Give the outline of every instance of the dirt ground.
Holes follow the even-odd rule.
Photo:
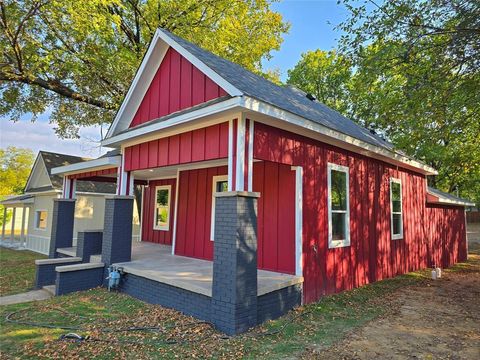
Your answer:
[[[445,271],[441,280],[428,282],[425,286],[405,288],[395,293],[391,299],[385,299],[391,303],[390,311],[384,316],[371,322],[364,327],[327,349],[307,352],[305,358],[330,359],[480,359],[480,255],[474,255],[474,264],[470,263],[458,272]]]

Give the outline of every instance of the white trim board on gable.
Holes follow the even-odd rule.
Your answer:
[[[150,85],[158,70],[169,47],[171,47],[175,50],[219,86],[225,90],[231,97],[241,96],[242,92],[228,82],[180,45],[164,32],[158,28],[154,35],[146,53],[126,95],[115,117],[113,122],[106,135],[105,140],[128,128]]]

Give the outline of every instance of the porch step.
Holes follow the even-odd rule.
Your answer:
[[[56,286],[54,285],[46,285],[48,286],[43,286],[43,289],[49,293],[50,294],[54,296],[55,296],[55,294]]]
[[[75,257],[76,255],[76,246],[72,246],[74,247],[61,248],[57,248],[57,252],[63,255],[66,255],[71,257]]]

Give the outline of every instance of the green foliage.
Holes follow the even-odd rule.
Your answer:
[[[394,2],[385,2],[378,6],[370,1],[359,3],[355,1],[343,0],[350,12],[350,17],[339,26],[344,33],[340,41],[339,54],[321,52],[307,53],[289,74],[288,82],[316,95],[322,101],[363,125],[385,135],[396,147],[436,168],[439,172],[438,177],[429,179],[431,185],[448,192],[458,191],[460,195],[480,203],[480,65],[480,5],[473,1],[403,0]],[[325,98],[322,93],[335,92]],[[330,84],[338,84],[333,90]]]
[[[29,149],[24,149],[11,146],[4,149],[0,149],[0,200],[5,198],[6,195],[20,194],[22,193],[31,170],[34,160],[34,153]],[[3,224],[3,205],[0,205],[0,225]]]
[[[261,73],[261,60],[270,57],[270,51],[279,49],[283,35],[288,29],[289,25],[283,21],[281,15],[271,9],[272,0],[89,0],[54,0],[50,1],[30,0],[5,0],[0,3],[0,40],[2,57],[0,71],[0,115],[6,115],[15,120],[25,113],[32,113],[34,117],[52,108],[51,120],[56,126],[57,134],[64,137],[76,137],[79,126],[109,123],[127,91],[136,70],[157,27],[162,27],[249,69]]]
[[[310,94],[314,95],[320,102],[341,112],[346,112],[348,104],[348,85],[352,75],[351,64],[346,58],[338,54],[334,51],[327,51],[318,50],[314,51],[309,51],[301,55],[301,58],[294,68],[288,71],[288,78],[287,83],[295,86]]]

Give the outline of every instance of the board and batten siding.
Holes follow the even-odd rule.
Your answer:
[[[424,176],[407,170],[286,131],[256,122],[254,140],[254,158],[274,162],[303,167],[303,251],[304,299],[307,303],[317,300],[323,295],[350,289],[375,281],[427,267],[432,249],[423,227],[430,226],[432,234],[440,230],[433,224],[428,225],[432,212],[426,209],[426,181]],[[350,235],[350,246],[332,249],[328,249],[327,172],[327,166],[329,162],[349,167]],[[403,222],[404,230],[402,239],[392,240],[391,235],[389,186],[391,177],[402,180]],[[456,243],[463,247],[466,241],[463,232],[450,236],[450,242]],[[437,215],[448,221],[451,228],[460,223],[461,219],[453,221],[445,209],[445,214]],[[450,259],[457,249],[453,246],[443,248],[450,254],[442,257]],[[433,249],[436,255],[439,250]]]
[[[175,112],[227,95],[225,91],[193,65],[175,50],[169,47],[154,77],[151,82],[135,115],[130,125],[130,128]]]
[[[219,159],[228,157],[228,122],[213,125],[203,128],[185,132],[183,133],[154,140],[131,146],[125,148],[125,171],[131,171],[173,165],[190,163],[199,161]]]
[[[445,268],[450,266],[458,262],[462,262],[467,260],[467,242],[458,241],[458,239],[466,238],[466,232],[465,211],[464,207],[439,205],[435,204],[427,204],[426,209],[426,217],[428,220],[425,228],[428,241],[429,250],[428,266],[435,266]]]
[[[295,173],[289,166],[270,162],[258,162],[254,164],[253,179],[253,191],[262,193],[258,203],[258,269],[294,274],[295,267]],[[213,176],[227,175],[227,166],[209,168],[184,171],[180,172],[178,197],[178,212],[175,251],[177,255],[187,256],[209,260],[213,259],[213,241],[211,241],[211,219],[213,180]]]

